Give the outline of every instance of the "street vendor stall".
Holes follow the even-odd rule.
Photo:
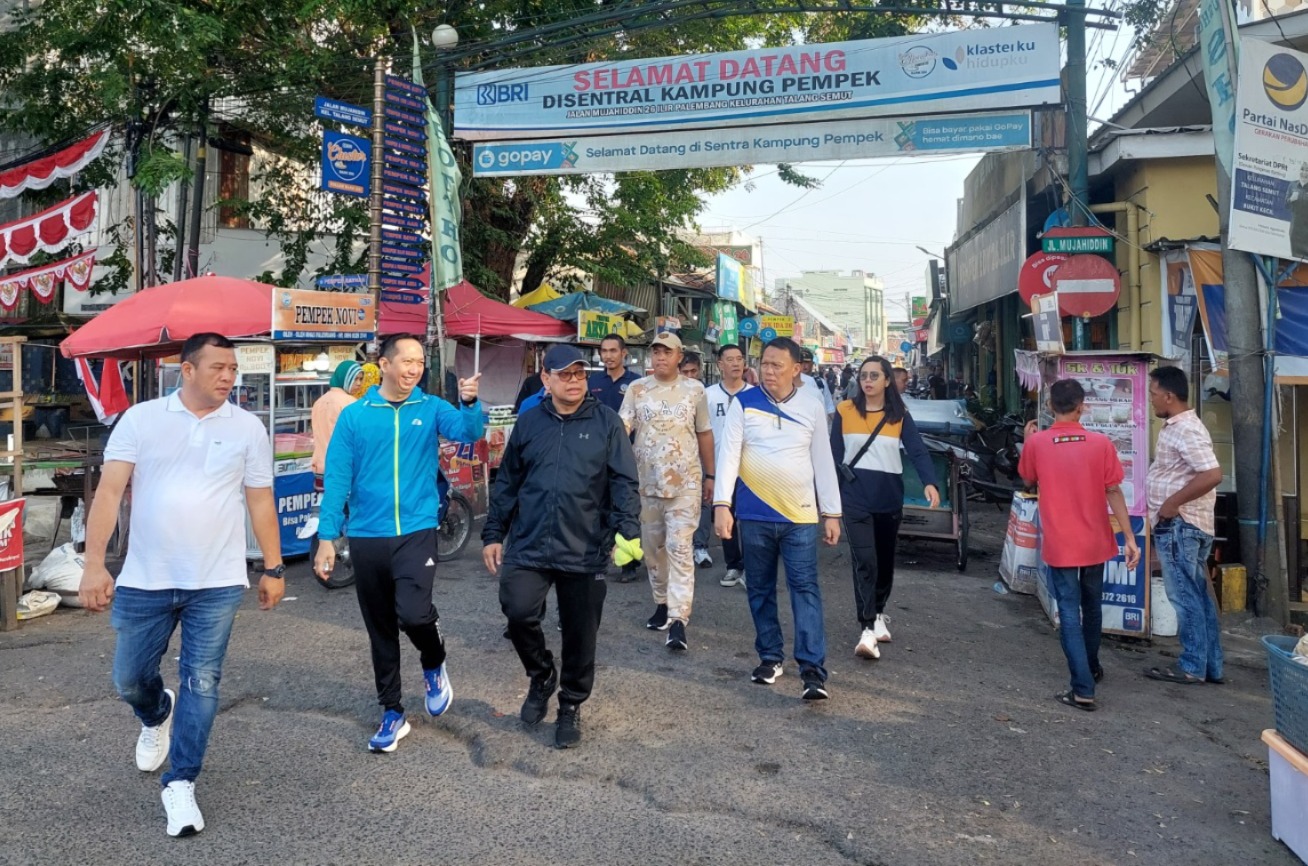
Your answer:
[[[1102,605],[1104,633],[1147,638],[1152,635],[1146,480],[1149,458],[1149,421],[1148,374],[1152,356],[1138,353],[1074,352],[1042,358],[1042,381],[1040,391],[1040,425],[1042,430],[1054,421],[1048,405],[1048,387],[1060,379],[1077,379],[1087,394],[1081,422],[1086,429],[1106,435],[1112,441],[1126,475],[1121,485],[1130,519],[1130,527],[1116,527],[1119,551],[1125,542],[1124,530],[1133,533],[1142,556],[1135,570],[1128,570],[1122,554],[1107,563],[1103,580]],[[1036,590],[1049,617],[1057,623],[1056,605],[1049,591],[1047,569],[1041,555]],[[1037,547],[1041,540],[1037,526]]]
[[[197,333],[214,331],[238,342],[239,376],[229,399],[257,415],[266,424],[274,452],[274,495],[277,503],[283,555],[307,554],[310,541],[299,534],[316,496],[309,462],[313,445],[308,415],[313,403],[327,388],[333,362],[353,358],[359,345],[374,338],[376,317],[371,295],[286,289],[228,277],[207,276],[145,290],[106,311],[65,340],[60,347],[66,358],[165,358],[176,353],[185,339]],[[160,394],[166,394],[180,383],[180,367],[165,360],[160,369]],[[257,558],[260,550],[247,527],[247,558]]]

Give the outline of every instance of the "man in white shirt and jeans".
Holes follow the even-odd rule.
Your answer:
[[[118,636],[113,668],[114,686],[143,724],[136,748],[137,768],[150,773],[171,762],[161,781],[170,837],[194,835],[206,826],[193,794],[219,701],[218,683],[235,615],[248,587],[244,514],[247,507],[266,567],[258,588],[260,609],[272,609],[285,594],[278,524],[272,488],[273,458],[268,432],[257,417],[227,401],[238,371],[234,343],[213,332],[191,336],[181,347],[182,386],[175,394],[133,406],[118,420],[105,451],[103,471],[87,522],[85,567],[78,596],[88,611],[112,609],[111,622]],[[105,566],[106,545],[116,526],[120,503],[130,481],[133,491],[128,553],[117,583]],[[159,664],[178,625],[182,627],[178,692],[164,688]]]
[[[743,379],[745,367],[745,357],[741,348],[733,343],[720,346],[717,351],[717,362],[721,376],[720,382],[705,389],[711,423],[715,443],[721,443],[727,413],[740,393],[753,387]],[[723,553],[727,570],[719,582],[724,587],[745,587],[744,562],[738,533],[722,540]],[[706,507],[700,528],[706,535],[712,522],[712,509]]]

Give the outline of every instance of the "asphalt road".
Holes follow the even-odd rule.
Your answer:
[[[443,565],[435,594],[448,644],[455,703],[440,720],[421,716],[421,676],[416,654],[406,649],[405,676],[413,732],[392,755],[369,754],[365,745],[377,722],[367,645],[352,590],[324,592],[300,563],[289,573],[287,599],[275,612],[260,612],[251,593],[236,626],[222,684],[222,707],[196,794],[209,826],[199,837],[168,839],[155,777],[137,772],[132,757],[138,725],[109,682],[114,638],[106,617],[65,610],[0,636],[0,864],[343,864],[888,864],[1292,864],[1298,860],[1270,836],[1267,754],[1258,734],[1272,723],[1265,673],[1255,644],[1232,639],[1228,685],[1185,687],[1147,682],[1139,672],[1175,648],[1106,644],[1099,713],[1082,713],[1052,700],[1067,680],[1057,637],[1034,598],[992,592],[1004,514],[984,512],[968,574],[954,571],[951,547],[931,542],[905,543],[891,611],[894,640],[875,663],[853,657],[857,631],[845,548],[822,555],[832,700],[806,705],[793,664],[772,688],[751,684],[753,633],[743,590],[719,587],[720,566],[700,573],[688,653],[672,655],[643,623],[653,607],[646,584],[611,584],[601,633],[596,690],[584,709],[585,741],[574,751],[552,749],[553,720],[527,731],[516,718],[527,682],[503,631],[494,582],[482,569],[476,541],[459,561]],[[176,683],[175,652],[169,652],[164,679]]]

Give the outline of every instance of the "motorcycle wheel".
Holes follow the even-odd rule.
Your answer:
[[[355,583],[355,574],[349,551],[348,544],[342,544],[337,552],[336,564],[329,578],[325,580],[312,570],[312,566],[316,559],[319,543],[319,538],[316,534],[312,539],[309,554],[309,561],[314,578],[323,589],[331,590],[349,587]]]
[[[437,531],[438,541],[438,562],[446,562],[459,557],[467,545],[472,533],[474,520],[471,505],[465,497],[457,493],[450,493],[445,514]]]

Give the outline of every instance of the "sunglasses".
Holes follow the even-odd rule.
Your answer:
[[[584,380],[587,378],[587,371],[584,368],[575,370],[567,369],[550,373],[552,377],[564,382]]]

